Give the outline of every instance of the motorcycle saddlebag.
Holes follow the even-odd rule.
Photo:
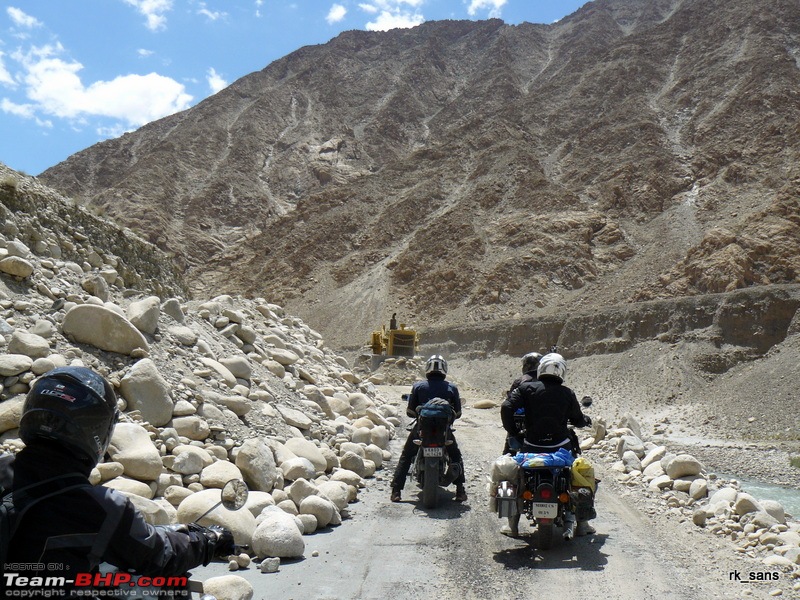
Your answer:
[[[594,495],[591,489],[587,487],[581,487],[579,488],[572,488],[571,495],[574,507],[574,511],[577,521],[587,521],[596,518],[596,512],[594,506]]]
[[[512,517],[520,514],[517,495],[517,487],[512,483],[507,481],[503,481],[498,484],[495,501],[498,517],[502,518],[507,517]]]

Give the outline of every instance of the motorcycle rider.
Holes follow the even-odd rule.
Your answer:
[[[501,407],[502,423],[509,435],[518,435],[513,418],[514,411],[522,407],[525,411],[525,436],[521,451],[534,453],[555,452],[560,448],[566,448],[576,454],[581,450],[576,445],[576,438],[570,435],[569,423],[576,427],[586,427],[591,425],[591,418],[583,414],[574,391],[563,384],[567,370],[567,364],[562,355],[552,352],[542,357],[537,368],[538,381],[532,381],[523,383],[511,393]],[[595,532],[594,528],[586,521],[578,521],[574,535],[587,535]],[[517,534],[516,528],[509,522],[513,535]]]
[[[431,355],[426,362],[426,380],[417,382],[412,387],[406,410],[408,417],[417,418],[417,409],[433,398],[441,398],[448,401],[453,409],[456,419],[460,418],[462,411],[460,396],[457,386],[446,380],[448,367],[447,362],[441,355]],[[392,490],[390,498],[392,502],[399,502],[408,472],[418,451],[418,446],[413,442],[420,436],[417,424],[409,435],[398,461],[391,486]],[[455,501],[460,502],[466,501],[465,478],[462,455],[451,431],[449,435],[454,442],[446,446],[452,466],[460,469],[460,473],[455,481],[456,487]]]
[[[13,494],[17,520],[7,552],[6,565],[16,565],[20,570],[13,578],[6,569],[3,583],[13,586],[18,579],[22,583],[41,576],[68,596],[77,592],[84,596],[93,587],[85,585],[87,579],[107,592],[110,585],[99,572],[98,565],[107,563],[119,569],[118,575],[127,575],[127,571],[150,577],[182,577],[194,566],[208,564],[213,557],[234,553],[233,535],[227,529],[216,526],[208,528],[199,525],[155,527],[147,523],[141,513],[125,495],[109,488],[90,485],[90,471],[104,456],[119,415],[116,396],[109,382],[88,367],[68,366],[51,370],[33,383],[24,403],[19,431],[20,437],[26,445],[13,460]],[[170,596],[189,596],[188,589],[169,589]]]
[[[535,352],[531,352],[524,355],[522,359],[522,375],[513,381],[510,388],[506,394],[506,398],[523,383],[538,380],[537,371],[542,354]],[[517,435],[515,436],[507,435],[504,446],[503,454],[515,454],[521,448],[522,442],[521,436]],[[521,408],[514,412],[524,415],[524,409]],[[509,427],[504,422],[504,428],[509,431]],[[501,410],[501,421],[504,417],[504,413]],[[510,418],[514,419],[513,412]],[[516,425],[512,428],[516,431]]]

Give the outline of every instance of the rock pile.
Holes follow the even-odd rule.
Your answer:
[[[583,449],[595,448],[603,460],[610,463],[620,482],[632,488],[638,488],[659,499],[669,516],[691,522],[712,534],[730,539],[739,554],[761,561],[765,566],[784,572],[788,578],[800,580],[800,521],[788,519],[781,504],[771,500],[759,500],[741,490],[737,481],[720,479],[713,473],[709,473],[695,457],[689,454],[675,454],[666,447],[643,439],[639,425],[633,417],[625,416],[615,429],[607,430],[601,419],[593,427],[592,435],[581,443]],[[799,580],[793,589],[800,588]]]
[[[116,267],[123,259],[93,245],[79,226],[71,230],[50,231],[36,215],[5,209],[0,240],[0,444],[4,451],[16,452],[23,447],[17,431],[25,394],[35,378],[55,367],[71,364],[88,366],[103,374],[115,387],[123,413],[113,435],[106,460],[93,470],[91,482],[119,490],[130,498],[154,525],[195,520],[220,500],[220,489],[228,479],[245,479],[251,491],[246,508],[235,512],[217,506],[200,523],[225,525],[233,531],[237,543],[250,545],[258,559],[303,556],[303,536],[341,523],[365,482],[391,457],[387,449],[399,423],[395,408],[383,400],[372,383],[362,380],[350,370],[346,360],[327,349],[319,333],[264,299],[251,300],[224,295],[205,301],[187,301],[130,288]],[[20,238],[40,240],[33,249]],[[234,557],[231,566],[247,561],[242,557]]]
[[[425,374],[424,369],[425,359],[421,357],[389,357],[382,361],[374,371],[371,370],[372,354],[362,354],[357,360],[354,371],[375,385],[411,385],[415,382],[424,379]]]

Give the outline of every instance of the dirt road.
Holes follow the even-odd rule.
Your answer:
[[[455,433],[466,459],[469,499],[464,505],[452,501],[453,487],[443,493],[441,506],[433,510],[422,509],[415,484],[409,479],[400,504],[388,502],[390,480],[402,440],[394,440],[394,459],[351,506],[352,517],[336,528],[306,536],[306,556],[300,561],[283,561],[277,574],[263,574],[254,568],[236,572],[254,584],[255,597],[273,600],[310,599],[474,599],[559,598],[662,599],[701,600],[738,598],[745,591],[756,599],[769,589],[738,585],[730,575],[737,567],[730,548],[696,532],[691,523],[670,522],[655,514],[648,514],[646,506],[604,474],[597,505],[596,534],[566,542],[557,537],[552,549],[544,552],[535,549],[536,534],[529,531],[524,516],[519,540],[500,535],[501,520],[488,509],[486,488],[489,466],[501,450],[503,437],[497,411],[466,408]],[[195,572],[200,580],[228,573],[226,565],[214,564]],[[399,390],[385,390],[400,402]]]

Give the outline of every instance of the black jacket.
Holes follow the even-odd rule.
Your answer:
[[[88,483],[89,466],[56,447],[30,444],[18,454],[13,464],[13,489],[17,490],[35,483],[69,473],[77,474],[76,481],[85,480],[86,485],[64,490],[31,506],[23,516],[10,543],[6,564],[18,568],[5,569],[6,578],[0,584],[5,587],[9,572],[17,573],[21,577],[37,577],[74,579],[76,573],[97,572],[98,562],[89,557],[99,555],[99,562],[109,563],[123,571],[134,571],[137,575],[158,576],[183,576],[190,569],[207,561],[207,541],[202,533],[176,531],[148,524],[140,512],[124,494],[102,486],[93,486]],[[62,589],[73,590],[73,585],[67,583]]]
[[[509,395],[523,383],[525,383],[538,380],[536,370],[525,372],[522,376],[521,376],[513,381],[510,388],[506,395],[507,399]]]
[[[420,381],[413,384],[408,402],[407,413],[409,416],[416,417],[416,409],[430,400],[434,398],[441,398],[448,401],[451,405],[455,414],[455,418],[459,418],[462,413],[462,408],[461,401],[458,389],[455,385],[447,381],[443,377],[432,375],[425,381]]]
[[[543,380],[523,383],[511,393],[501,407],[501,417],[504,428],[513,436],[517,433],[513,417],[515,411],[519,408],[524,408],[525,414],[526,440],[532,445],[541,446],[556,446],[569,438],[568,422],[577,427],[589,426],[592,422],[582,412],[574,391],[550,377]]]

